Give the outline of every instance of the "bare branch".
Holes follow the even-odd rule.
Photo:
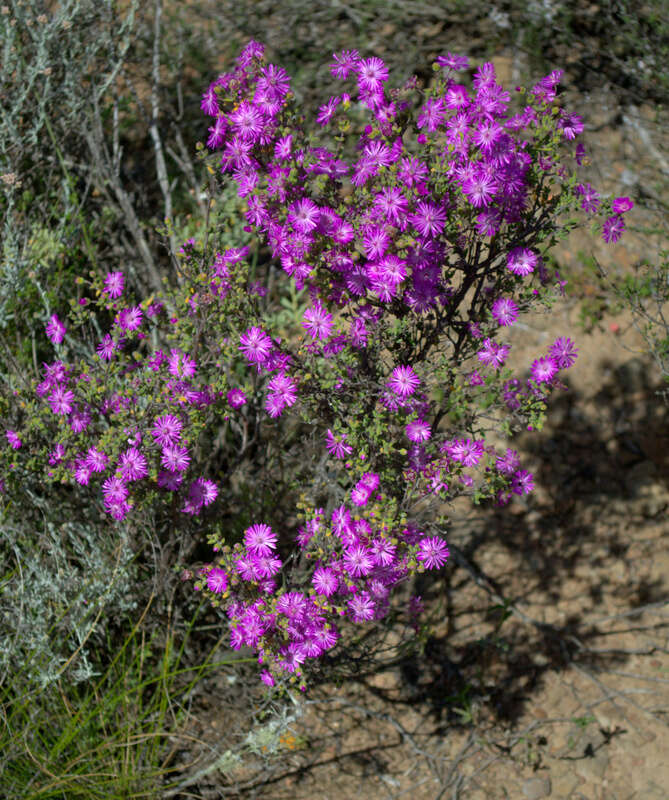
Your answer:
[[[166,221],[171,221],[173,217],[172,197],[164,154],[162,142],[158,128],[158,121],[160,112],[159,99],[160,73],[160,40],[161,32],[162,0],[156,0],[155,5],[153,55],[153,69],[151,93],[151,110],[152,114],[149,131],[153,141],[155,156],[157,177],[165,204],[165,211],[164,216]],[[171,230],[169,234],[171,259],[176,262],[176,240]],[[176,272],[180,285],[182,282],[182,278],[178,268]]]
[[[126,225],[134,240],[142,260],[146,267],[150,283],[155,291],[162,291],[162,279],[155,262],[134,207],[120,180],[120,176],[114,173],[113,161],[105,145],[100,110],[96,101],[92,117],[93,127],[85,131],[84,135],[91,154],[91,165],[93,170],[97,171],[100,183],[110,186],[123,213]]]

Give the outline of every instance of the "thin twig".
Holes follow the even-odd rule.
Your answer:
[[[176,240],[171,225],[173,218],[172,198],[162,142],[158,128],[158,122],[160,114],[159,98],[160,76],[160,49],[162,6],[162,0],[155,0],[154,30],[151,99],[151,120],[149,129],[154,147],[157,177],[164,200],[165,206],[164,218],[169,227],[168,234],[170,245],[170,257],[176,265]],[[176,272],[178,281],[182,285],[182,278],[178,268]]]

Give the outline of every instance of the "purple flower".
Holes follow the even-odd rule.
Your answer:
[[[339,634],[333,626],[327,627],[317,628],[314,634],[314,637],[321,647],[322,652],[331,648],[334,646],[339,636]]]
[[[317,205],[309,198],[304,197],[293,203],[289,208],[287,218],[287,222],[292,224],[295,229],[302,233],[308,233],[317,227],[320,211]]]
[[[525,276],[532,273],[538,262],[537,254],[526,248],[518,247],[509,252],[507,263],[507,269],[514,274],[521,276]]]
[[[350,527],[351,518],[349,510],[343,505],[335,508],[332,513],[331,518],[333,532],[338,536],[342,536]]]
[[[128,489],[122,477],[115,475],[104,481],[102,489],[106,505],[107,504],[120,504],[128,497]]]
[[[214,567],[209,573],[207,577],[207,587],[212,593],[221,594],[226,591],[228,583],[227,575],[224,570],[218,567]]]
[[[158,445],[162,447],[174,445],[180,438],[180,434],[182,427],[181,421],[174,415],[167,414],[155,419],[152,434]]]
[[[229,117],[229,120],[236,133],[240,135],[243,140],[253,142],[257,141],[263,128],[264,124],[263,116],[257,108],[251,103],[247,101],[243,101]]]
[[[418,128],[422,128],[427,127],[428,132],[435,132],[442,123],[446,120],[446,111],[443,98],[428,98],[424,105],[420,109],[416,122]]]
[[[117,503],[115,502],[105,503],[106,510],[115,520],[119,521],[123,519],[131,509],[131,505],[127,501],[122,501]]]
[[[373,539],[369,546],[369,550],[376,565],[387,567],[392,564],[395,558],[396,546],[387,539],[380,537]]]
[[[260,678],[267,686],[271,688],[275,685],[275,680],[272,675],[268,670],[263,670],[260,674]]]
[[[407,397],[413,394],[421,382],[411,366],[400,365],[394,368],[390,378],[386,384],[393,392],[401,397]]]
[[[406,262],[393,254],[387,254],[377,265],[380,276],[385,280],[389,281],[392,286],[396,286],[406,278]]]
[[[416,211],[409,218],[410,221],[421,236],[436,236],[443,231],[446,220],[446,213],[444,209],[432,203],[422,201],[417,204]]]
[[[363,591],[356,594],[353,598],[348,601],[348,607],[351,619],[355,622],[363,622],[373,619],[376,609],[375,603],[367,592]]]
[[[140,306],[136,306],[130,308],[122,309],[118,316],[118,324],[123,330],[132,331],[138,329],[142,323],[143,312]]]
[[[582,117],[572,113],[573,114],[566,114],[563,118],[559,120],[559,127],[561,127],[566,138],[572,140],[584,130],[584,126],[582,121]]]
[[[74,473],[75,480],[81,485],[88,485],[92,471],[84,459],[82,459],[77,462]]]
[[[306,598],[303,593],[296,591],[290,591],[283,594],[276,602],[276,610],[280,613],[284,614],[290,618],[296,618],[302,616],[306,609],[307,605]]]
[[[385,303],[389,303],[396,294],[397,292],[397,284],[393,281],[389,279],[378,269],[374,269],[371,284],[371,288],[380,300]]]
[[[118,467],[124,480],[129,481],[138,480],[148,475],[147,465],[145,456],[136,447],[132,447],[123,452],[119,458]]]
[[[221,171],[224,172],[236,169],[242,169],[251,166],[251,159],[250,154],[253,146],[252,142],[248,141],[237,135],[227,141],[223,153],[221,160]]]
[[[426,165],[422,161],[415,157],[406,157],[401,160],[398,176],[402,183],[409,187],[416,185],[420,185],[427,177],[429,173]]]
[[[117,347],[117,345],[110,334],[105,334],[102,340],[97,347],[97,351],[101,359],[110,361]]]
[[[282,161],[287,159],[291,156],[292,139],[292,135],[288,135],[277,140],[274,149],[274,156],[277,161]]]
[[[53,344],[59,344],[63,341],[66,331],[65,325],[59,320],[58,316],[54,313],[51,317],[46,327],[46,334],[47,336]]]
[[[359,62],[359,55],[357,50],[344,50],[340,52],[333,54],[333,62],[328,66],[333,77],[341,80],[345,80],[351,72],[355,70]]]
[[[459,110],[467,107],[472,102],[465,86],[455,84],[448,88],[445,97],[445,104],[448,109]],[[467,127],[468,122],[468,118],[464,117],[463,116],[461,124]]]
[[[69,414],[72,410],[72,402],[74,399],[74,393],[61,385],[57,385],[50,395],[48,399],[54,414],[63,415]]]
[[[375,197],[373,208],[381,217],[383,221],[404,229],[405,225],[404,221],[407,213],[407,201],[400,188],[396,187],[386,187],[379,192]]]
[[[56,361],[51,364],[43,364],[46,382],[47,381],[50,387],[66,379],[69,374],[65,369],[65,367],[62,361]]]
[[[477,352],[477,357],[480,362],[495,369],[499,369],[504,364],[510,350],[509,346],[497,344],[488,338],[484,341],[482,349]]]
[[[351,224],[345,221],[338,221],[335,228],[331,234],[334,241],[340,244],[346,244],[355,238],[355,232]],[[351,263],[349,258],[347,263]]]
[[[7,430],[5,434],[9,444],[12,449],[18,449],[22,446],[22,442],[18,435],[12,430]]]
[[[503,218],[501,212],[494,207],[490,207],[477,215],[477,219],[476,228],[478,233],[483,236],[493,237],[498,232]]]
[[[302,325],[308,334],[314,339],[322,340],[327,339],[330,334],[333,324],[333,318],[319,302],[316,302],[313,307],[306,310],[303,316],[303,320]]]
[[[602,231],[602,237],[606,243],[614,243],[618,241],[622,235],[625,229],[625,225],[624,218],[619,215],[613,215],[615,216],[608,217],[603,224]]]
[[[209,149],[213,150],[221,146],[224,141],[227,128],[227,124],[224,117],[217,117],[213,126],[208,127],[209,136],[207,140],[207,145]]]
[[[118,271],[119,272],[111,272],[107,274],[104,283],[104,290],[112,299],[116,299],[122,295],[124,287],[124,277],[122,272]]]
[[[266,398],[264,407],[271,418],[278,418],[282,413],[286,406],[286,402],[280,394],[274,393],[269,393]]]
[[[228,392],[226,397],[228,402],[232,408],[239,408],[248,402],[244,391],[239,388],[234,388]]]
[[[497,299],[493,304],[491,308],[492,315],[500,326],[510,326],[514,323],[518,316],[518,307],[514,301],[509,298],[503,297]]]
[[[290,78],[284,68],[270,64],[261,70],[261,75],[256,85],[256,103],[260,98],[275,102],[281,101],[289,91],[290,87]]]
[[[328,428],[326,435],[326,447],[328,451],[337,458],[343,458],[352,452],[352,446],[345,444],[346,434],[341,434],[337,436]]]
[[[600,196],[593,188],[590,184],[580,184],[576,186],[576,192],[582,196],[581,208],[588,213],[592,213],[596,212],[599,206]]]
[[[76,433],[80,433],[87,428],[91,421],[91,413],[86,409],[77,409],[75,408],[70,416],[70,428]]]
[[[284,647],[280,649],[281,658],[278,662],[278,666],[284,670],[291,673],[297,671],[306,658],[304,654],[298,651],[296,646],[291,645],[288,649]]]
[[[203,506],[209,506],[215,501],[218,495],[218,487],[213,481],[199,477],[190,485],[188,502],[199,509]]]
[[[88,451],[86,461],[89,468],[94,472],[103,472],[106,468],[109,460],[107,454],[92,447]]]
[[[345,550],[343,559],[345,567],[351,576],[356,577],[367,575],[372,571],[374,564],[371,554],[363,545],[358,544],[350,547]]]
[[[365,250],[365,254],[368,259],[380,259],[384,254],[388,247],[390,239],[384,227],[379,225],[373,225],[367,227],[363,237],[363,246]]]
[[[503,387],[504,392],[503,393],[504,401],[509,409],[514,410],[518,410],[520,407],[520,400],[518,399],[521,395],[519,387],[519,382],[516,378],[506,382]]]
[[[507,447],[506,453],[502,456],[498,456],[495,463],[497,470],[504,474],[509,475],[515,472],[520,467],[520,461],[517,452]]]
[[[531,376],[537,383],[546,383],[551,381],[559,369],[555,361],[552,357],[541,357],[533,362],[531,369]]]
[[[231,648],[235,650],[239,650],[244,644],[244,640],[242,631],[238,628],[234,627],[230,631],[230,644]]]
[[[313,636],[311,631],[307,631],[302,641],[297,644],[298,649],[300,653],[308,658],[317,658],[322,652],[322,648],[319,641]]]
[[[431,436],[431,427],[422,419],[417,419],[407,423],[405,430],[406,434],[410,441],[417,442],[427,441]]]
[[[332,96],[325,105],[320,106],[317,121],[320,125],[327,125],[334,115],[337,107],[342,100],[337,96]]]
[[[481,208],[489,205],[492,201],[499,188],[494,178],[479,169],[475,173],[464,180],[462,186],[462,190],[469,201],[475,208]]]
[[[239,348],[247,359],[252,363],[261,364],[265,362],[271,351],[272,347],[272,342],[269,336],[257,327],[251,327],[245,333],[240,336],[240,344]]]
[[[383,61],[377,57],[373,57],[368,59],[363,59],[358,62],[355,67],[358,77],[358,85],[360,89],[372,92],[382,89],[382,83],[388,79],[388,71]]]
[[[363,485],[371,491],[375,491],[378,487],[380,482],[380,478],[378,474],[370,472],[366,472],[360,480],[358,485]]]
[[[355,318],[351,320],[350,326],[349,339],[353,347],[357,349],[363,348],[367,345],[368,337],[368,332],[364,320],[359,318]]]
[[[455,55],[449,52],[444,56],[440,56],[436,58],[436,63],[443,67],[449,68],[457,71],[467,69],[469,65],[469,59],[465,56]]]
[[[205,114],[212,117],[217,115],[219,109],[217,96],[215,90],[215,85],[213,84],[203,93],[200,108]]]
[[[419,545],[419,550],[416,556],[418,560],[422,562],[427,569],[438,569],[445,564],[449,556],[449,550],[446,542],[439,537],[431,537],[422,539]]]
[[[277,535],[272,531],[271,527],[265,524],[256,524],[246,529],[244,541],[247,549],[251,554],[261,556],[269,556],[276,549]]]
[[[371,495],[371,491],[363,482],[359,482],[351,491],[351,502],[357,506],[363,506],[367,504]]]
[[[168,446],[163,448],[161,460],[162,465],[167,469],[171,471],[184,471],[188,466],[190,462],[190,457],[186,447]]]
[[[255,581],[260,577],[257,570],[255,559],[251,556],[244,556],[235,560],[235,567],[240,577],[245,581]]]
[[[518,495],[529,494],[534,488],[533,477],[530,472],[523,470],[519,470],[512,477],[511,487],[513,492]]]
[[[452,459],[462,464],[466,467],[476,466],[479,462],[484,452],[484,441],[455,439],[451,442],[443,446],[442,449],[448,452]]]
[[[339,582],[334,570],[329,567],[319,567],[314,572],[312,579],[312,584],[318,593],[328,597],[332,596],[337,590]]]
[[[549,355],[559,369],[566,369],[571,368],[575,362],[577,357],[577,349],[571,339],[567,337],[561,337],[556,339],[549,349]]]
[[[259,578],[269,578],[276,574],[282,567],[282,561],[273,553],[268,556],[258,556],[254,557],[255,561],[255,570]]]
[[[297,397],[295,380],[289,376],[285,372],[281,372],[273,377],[268,384],[268,388],[269,392],[279,398],[283,406],[291,406],[295,404]]]
[[[195,376],[197,365],[195,361],[177,349],[172,349],[167,361],[170,374],[176,377],[191,378]]]
[[[65,446],[61,443],[55,444],[55,446],[53,451],[49,454],[49,463],[52,467],[63,460],[65,453]]]
[[[620,214],[632,209],[634,205],[633,201],[628,197],[618,197],[613,201],[612,206],[612,212],[615,214]]]
[[[504,132],[502,128],[495,121],[490,119],[486,119],[479,123],[472,135],[472,142],[480,147],[486,155],[490,154],[496,142],[503,136]]]

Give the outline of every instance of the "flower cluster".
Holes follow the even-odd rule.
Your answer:
[[[97,304],[113,322],[97,340],[91,364],[65,362],[65,326],[54,313],[45,332],[62,357],[45,365],[30,428],[5,431],[10,449],[35,444],[43,420],[56,434],[44,459],[49,478],[97,488],[103,510],[119,521],[144,502],[165,498],[185,516],[212,513],[233,483],[221,470],[207,478],[200,465],[199,438],[204,431],[228,448],[228,463],[240,463],[268,435],[278,450],[308,427],[309,435],[281,455],[303,476],[307,453],[319,461],[313,485],[304,488],[313,508],[293,540],[264,522],[249,526],[241,543],[209,536],[221,556],[201,571],[198,587],[228,614],[232,646],[257,649],[266,683],[302,674],[302,664],[329,651],[343,634],[342,621],[358,624],[387,616],[392,588],[416,571],[443,567],[449,547],[425,519],[406,520],[406,512],[418,499],[448,502],[462,494],[503,504],[532,490],[534,481],[513,450],[488,444],[484,424],[494,408],[507,425],[540,427],[549,395],[576,360],[577,350],[570,337],[560,337],[517,378],[506,366],[511,347],[503,336],[532,304],[550,304],[563,285],[544,265],[545,244],[566,232],[560,216],[579,203],[586,214],[607,213],[591,186],[576,183],[560,159],[564,149],[579,165],[583,150],[571,144],[583,129],[581,119],[559,107],[557,71],[519,95],[529,103],[516,114],[490,63],[476,69],[471,86],[455,77],[468,60],[451,54],[436,60],[433,86],[421,93],[415,80],[392,89],[384,62],[348,51],[334,55],[331,74],[354,85],[321,106],[311,127],[296,104],[284,69],[265,62],[262,45],[252,41],[242,52],[233,71],[219,76],[203,94],[201,108],[211,118],[206,155],[246,201],[246,226],[267,244],[284,280],[309,296],[293,336],[282,338],[272,326],[272,289],[262,281],[250,283],[246,247],[210,253],[191,239],[178,252],[188,283],[168,318],[161,300],[130,301],[120,270],[89,282],[96,299],[76,311],[83,320]],[[604,239],[615,242],[632,201],[617,197],[603,226]],[[316,501],[324,470],[329,471],[327,500]],[[413,603],[409,617],[415,625],[420,604]]]
[[[444,70],[416,110],[411,103],[413,84],[387,91],[388,72],[380,58],[362,58],[355,50],[335,54],[330,72],[340,80],[354,79],[358,103],[372,115],[347,159],[343,142],[351,128],[352,95],[344,91],[319,108],[316,124],[334,131],[326,143],[301,126],[292,108],[288,76],[280,68],[264,63],[262,46],[252,42],[239,58],[236,69],[219,77],[203,96],[203,110],[215,120],[207,146],[220,151],[220,172],[231,175],[248,203],[247,220],[268,242],[274,255],[299,288],[308,286],[312,303],[303,316],[307,352],[329,359],[369,348],[375,335],[388,346],[386,319],[400,320],[436,344],[448,325],[459,333],[454,355],[462,363],[473,357],[488,373],[471,372],[462,386],[466,401],[475,399],[478,386],[489,393],[504,368],[511,346],[495,339],[501,329],[511,327],[537,291],[524,283],[537,275],[540,290],[550,284],[536,237],[529,232],[531,199],[540,196],[549,205],[543,186],[562,180],[567,199],[566,172],[554,154],[584,131],[581,118],[555,107],[561,73],[555,71],[530,90],[530,104],[517,114],[509,114],[510,96],[497,82],[492,64],[484,65],[475,73],[472,90],[455,80],[453,73],[468,66],[465,59],[449,55],[437,63]],[[433,420],[441,415],[422,387],[420,360],[394,364],[377,395],[386,437],[400,424],[409,443],[404,478],[448,498],[474,483],[473,467],[486,474],[489,495],[502,502],[533,489],[533,476],[521,467],[515,451],[498,452],[481,439],[437,437]],[[498,397],[510,411],[529,410],[559,385],[559,373],[573,366],[578,351],[569,337],[561,337],[531,365],[525,385],[516,379],[503,381]],[[380,566],[370,554],[370,541],[360,544],[354,536],[342,552],[322,544],[320,552],[329,552],[335,564],[320,562],[313,574],[314,588],[328,599],[341,588],[342,570],[357,581]],[[240,339],[240,349],[256,368],[274,367],[276,344],[262,327],[252,327]],[[336,433],[328,427],[324,443],[332,458],[343,460],[353,452],[354,431],[339,425]],[[346,607],[353,622],[371,618],[379,611],[367,589],[359,587]],[[365,473],[350,490],[350,504],[364,509],[378,486],[378,474]],[[430,567],[441,567],[448,554],[441,538],[423,539],[417,559]],[[308,657],[310,621],[293,643],[283,642],[283,656]],[[342,396],[360,382],[360,360],[352,356],[358,370],[339,371],[335,385]],[[612,204],[615,221],[604,222],[604,238],[611,242],[610,228],[630,206],[621,197]],[[272,417],[296,401],[296,380],[291,380],[289,400],[266,405]],[[476,294],[465,315],[462,302],[469,290]],[[271,615],[264,599],[253,615]],[[298,539],[304,547],[315,535],[302,532]],[[308,619],[306,598],[296,615]],[[583,152],[579,144],[573,157],[580,163]],[[585,212],[597,211],[591,200]],[[547,226],[559,231],[556,219]],[[561,209],[556,199],[550,211]]]
[[[119,271],[106,274],[100,294],[107,308],[115,312],[112,327],[95,347],[101,365],[107,363],[105,380],[87,367],[80,371],[60,360],[43,365],[43,379],[36,387],[36,395],[60,422],[59,440],[48,455],[48,465],[59,471],[49,470],[48,478],[64,480],[66,475],[82,486],[89,486],[93,479],[99,483],[103,509],[116,520],[123,520],[135,505],[135,496],[156,488],[170,493],[183,492],[182,514],[196,515],[216,500],[218,485],[200,475],[186,481],[186,474],[193,461],[186,433],[193,411],[211,405],[217,397],[211,386],[197,381],[197,362],[178,347],[167,352],[157,348],[142,366],[135,349],[147,338],[149,324],[158,325],[162,307],[161,303],[127,304],[120,302],[124,292],[124,276]],[[135,424],[122,426],[124,442],[111,444],[104,430],[117,421],[135,419]],[[150,394],[157,384],[161,387],[162,403],[151,406],[138,416],[141,394]],[[62,341],[65,327],[54,314],[46,328],[47,335],[56,345]],[[114,374],[121,378],[124,391],[116,392],[109,390]],[[220,254],[211,272],[215,275],[223,258]]]
[[[300,679],[303,665],[308,659],[317,659],[337,644],[342,619],[357,624],[383,619],[389,612],[391,590],[412,572],[422,569],[438,569],[446,563],[449,553],[447,543],[439,536],[428,537],[411,526],[396,531],[377,521],[378,505],[360,513],[359,507],[368,503],[373,494],[376,504],[382,504],[385,498],[379,491],[379,475],[366,472],[349,494],[349,505],[359,508],[352,511],[345,503],[335,507],[327,520],[322,508],[312,510],[309,521],[299,529],[296,540],[300,554],[312,565],[301,583],[295,582],[288,588],[277,588],[276,576],[283,564],[276,554],[278,537],[267,524],[256,524],[246,530],[243,543],[227,550],[217,563],[203,568],[195,588],[209,590],[218,602],[224,601],[230,624],[230,641],[233,648],[249,647],[257,650],[259,663],[265,666],[261,678],[270,687],[286,673]],[[361,491],[365,496],[365,503],[360,502]]]

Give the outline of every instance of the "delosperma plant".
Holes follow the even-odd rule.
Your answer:
[[[172,520],[199,518],[215,556],[195,573],[195,588],[224,610],[230,624],[230,645],[255,649],[268,686],[287,679],[305,687],[305,668],[345,641],[346,626],[379,622],[389,615],[393,590],[415,573],[444,567],[449,556],[443,511],[459,495],[503,505],[533,490],[533,478],[512,448],[498,443],[518,428],[540,429],[549,397],[578,356],[568,330],[518,372],[508,369],[508,331],[523,311],[559,300],[563,283],[546,265],[545,254],[577,224],[568,215],[578,209],[600,222],[603,239],[615,242],[623,232],[628,198],[606,201],[576,176],[585,151],[576,141],[584,123],[560,105],[558,71],[512,94],[498,84],[492,64],[483,64],[467,82],[468,60],[449,54],[436,60],[432,85],[423,90],[415,78],[394,89],[383,61],[348,51],[336,54],[329,68],[346,88],[314,112],[299,107],[284,69],[265,62],[263,46],[251,41],[231,72],[219,76],[204,93],[201,108],[211,121],[201,157],[246,200],[246,229],[268,248],[265,261],[249,263],[249,247],[217,250],[215,233],[184,243],[179,254],[183,285],[171,294],[139,301],[127,296],[122,270],[80,278],[81,299],[73,302],[69,321],[53,315],[45,331],[57,351],[31,396],[4,407],[11,419],[2,458],[4,492],[11,497],[25,470],[42,471],[45,481],[75,484],[115,520],[125,520],[147,508],[166,507]],[[284,500],[274,519],[255,517],[248,492],[234,499],[242,463],[275,482],[272,496]],[[309,298],[297,328],[285,338],[272,328],[278,298],[290,281]],[[69,356],[74,335],[87,341],[91,357],[76,362]],[[245,524],[217,525],[224,510],[227,521],[243,496]],[[414,622],[420,602],[414,599],[405,613]]]

